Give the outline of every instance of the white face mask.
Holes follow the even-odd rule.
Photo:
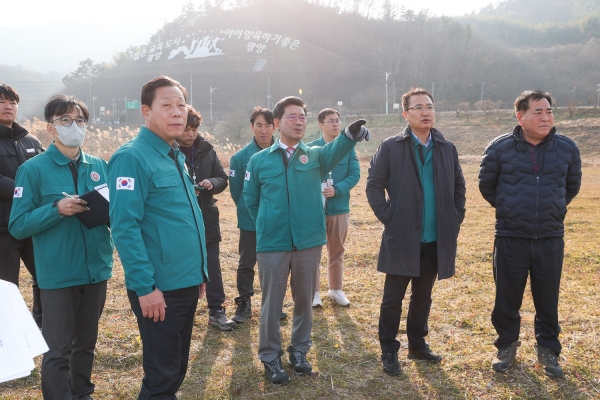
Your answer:
[[[68,127],[63,126],[59,124],[55,127],[58,133],[58,137],[64,146],[70,147],[77,148],[81,146],[84,140],[86,132],[86,127],[79,127],[74,120],[73,123]]]

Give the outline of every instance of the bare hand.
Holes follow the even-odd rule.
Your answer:
[[[163,294],[159,289],[155,289],[152,293],[144,296],[139,296],[139,300],[142,311],[143,317],[152,318],[155,323],[160,319],[160,321],[164,321],[166,313],[166,305]]]
[[[198,185],[203,187],[207,190],[212,190],[213,188],[213,184],[209,181],[211,180],[206,179],[198,183]]]
[[[201,299],[204,295],[206,292],[206,283],[203,283],[199,285],[199,293],[198,298]]]
[[[332,186],[328,186],[322,190],[322,193],[325,198],[329,198],[334,196],[335,194],[335,188]]]
[[[84,212],[85,211],[89,211],[90,208],[83,206],[88,203],[84,200],[78,198],[77,196],[73,198],[64,198],[60,200],[57,204],[58,213],[63,216],[72,216],[78,213]]]

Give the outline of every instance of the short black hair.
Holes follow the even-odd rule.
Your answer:
[[[427,95],[431,100],[433,105],[435,102],[432,94],[428,91],[427,90],[420,87],[413,87],[407,92],[402,96],[402,103],[403,111],[408,111],[409,105],[409,100],[411,96],[416,95],[421,95],[419,94]]]
[[[56,95],[51,98],[44,108],[44,116],[47,122],[50,123],[53,117],[68,114],[78,107],[81,111],[85,120],[89,121],[89,112],[85,103],[73,96],[61,95]]]
[[[544,98],[549,102],[550,107],[552,107],[552,99],[550,93],[539,90],[528,90],[521,93],[517,98],[514,103],[514,107],[515,113],[520,111],[524,113],[528,111],[529,107],[529,103],[531,100],[536,101],[540,100]]]
[[[306,104],[301,98],[293,96],[288,96],[278,101],[273,110],[274,118],[281,120],[283,116],[285,108],[290,105],[295,105],[299,106],[303,108],[305,115],[306,113]]]
[[[200,125],[202,121],[202,117],[201,114],[190,105],[186,105],[188,113],[186,127],[187,128],[197,129]]]
[[[339,119],[340,115],[338,111],[332,108],[326,108],[322,110],[321,110],[318,115],[318,122],[320,123],[324,123],[324,121],[327,116],[331,114],[337,114],[337,115]]]
[[[141,99],[142,105],[147,105],[145,106],[152,107],[152,103],[155,98],[156,90],[161,87],[165,87],[172,86],[176,87],[180,89],[183,95],[185,101],[187,101],[187,90],[177,81],[167,76],[158,76],[145,84],[142,89],[141,95]]]
[[[0,84],[0,97],[3,97],[4,99],[14,101],[18,104],[20,100],[19,96],[15,90],[10,86],[6,84]]]
[[[265,120],[268,124],[272,124],[274,123],[274,119],[273,112],[267,108],[262,108],[261,106],[257,106],[253,108],[252,113],[250,119],[251,124],[254,125],[255,120],[259,115],[263,115],[263,116]]]

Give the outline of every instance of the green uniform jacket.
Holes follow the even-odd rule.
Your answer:
[[[38,286],[42,289],[58,289],[80,285],[93,284],[105,281],[112,276],[113,246],[109,229],[105,224],[89,230],[74,216],[67,217],[59,215],[57,207],[52,203],[65,197],[62,192],[81,195],[108,181],[107,165],[105,160],[86,154],[82,150],[77,171],[77,190],[75,187],[72,173],[68,165],[70,161],[52,143],[46,151],[21,165],[17,171],[15,183],[15,191],[9,224],[9,232],[19,240],[32,236],[35,253],[35,262]]]
[[[252,141],[233,155],[230,160],[229,181],[230,192],[237,209],[237,218],[238,222],[237,227],[242,230],[251,231],[256,231],[255,224],[248,211],[245,202],[243,194],[244,177],[247,165],[252,155],[262,150],[254,138]],[[273,138],[271,144],[275,143]]]
[[[124,269],[126,287],[142,297],[157,288],[163,292],[194,286],[206,281],[207,267],[203,218],[199,208],[191,178],[184,167],[185,156],[178,150],[174,150],[178,164],[178,168],[168,154],[172,147],[147,128],[142,127],[137,137],[124,145],[115,152],[108,164],[110,196],[110,213],[113,238]]]
[[[360,165],[355,151],[352,150],[347,157],[343,158],[338,165],[333,168],[332,172],[333,186],[335,190],[335,195],[327,200],[326,204],[325,215],[335,215],[349,213],[350,191],[358,182],[360,178]],[[308,146],[325,146],[326,143],[323,137],[308,143]],[[322,180],[329,179],[329,170]]]
[[[269,148],[252,156],[248,164],[244,184],[244,198],[251,217],[256,221],[257,243],[257,252],[277,252],[308,249],[326,244],[326,231],[321,189],[322,177],[343,159],[357,143],[347,138],[343,133],[334,140],[323,147],[309,147],[301,141],[286,167],[287,157],[279,146],[279,139]]]

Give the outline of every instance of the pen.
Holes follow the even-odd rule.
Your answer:
[[[76,198],[72,196],[65,192],[62,192],[63,195],[67,198],[73,199]],[[90,211],[90,208],[85,206],[81,205],[86,211]]]

